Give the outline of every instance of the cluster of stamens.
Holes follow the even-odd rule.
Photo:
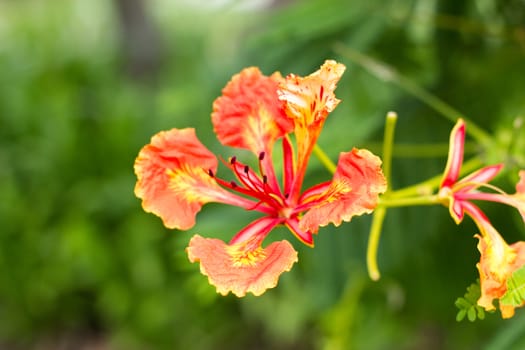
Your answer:
[[[210,169],[208,172],[209,176],[213,177],[217,183],[224,187],[247,196],[257,199],[257,202],[251,210],[258,209],[267,212],[270,210],[276,214],[286,207],[286,202],[287,196],[282,194],[279,188],[275,188],[269,185],[267,176],[264,170],[263,161],[266,155],[265,152],[260,152],[258,157],[259,167],[259,174],[253,171],[249,166],[239,162],[235,156],[231,157],[229,162],[223,161],[226,166],[231,169],[238,181],[227,181],[217,177]]]

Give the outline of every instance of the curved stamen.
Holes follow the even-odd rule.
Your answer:
[[[232,190],[254,198],[258,199],[257,203],[246,209],[251,210],[256,210],[271,214],[273,214],[285,205],[284,200],[279,192],[277,195],[268,184],[268,178],[265,173],[264,175],[262,162],[265,157],[265,153],[261,152],[259,157],[261,176],[260,178],[249,166],[239,162],[235,156],[231,157],[228,163],[223,160],[222,161],[236,176],[240,183],[232,182],[228,182],[214,176],[209,172],[210,176],[214,177],[217,182],[221,185]]]

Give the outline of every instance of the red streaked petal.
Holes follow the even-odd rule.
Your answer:
[[[464,151],[465,131],[465,125],[464,121],[460,118],[456,123],[450,134],[449,149],[448,157],[441,185],[441,187],[449,187],[453,185],[458,179],[460,172],[463,160]]]
[[[259,156],[260,151],[270,152],[274,142],[292,130],[293,126],[286,116],[281,108],[282,103],[278,99],[277,93],[278,81],[283,78],[277,73],[270,77],[264,76],[255,66],[243,70],[232,78],[222,91],[222,95],[213,102],[212,122],[219,141],[226,145],[250,150]]]
[[[220,188],[208,174],[208,170],[215,172],[217,165],[217,159],[196,137],[194,129],[189,128],[185,129],[175,129],[160,132],[152,137],[151,143],[142,148],[134,164],[134,170],[138,180],[135,187],[135,195],[142,199],[142,204],[145,211],[153,213],[162,219],[166,227],[184,230],[192,227],[195,223],[195,217],[205,203],[218,200],[222,197],[228,197],[229,193]]]
[[[279,98],[284,101],[285,109],[289,117],[293,118],[295,125],[299,124],[308,127],[322,123],[328,114],[333,111],[340,101],[335,96],[334,91],[339,80],[346,69],[344,65],[328,59],[320,68],[320,69],[306,77],[300,77],[293,74],[288,75],[285,82],[281,83],[279,91]]]
[[[335,97],[334,90],[345,69],[344,65],[328,59],[317,71],[304,78],[293,74],[288,75],[285,81],[281,83],[278,91],[279,97],[282,101],[287,115],[293,122],[297,148],[297,155],[295,169],[295,176],[290,186],[290,197],[296,200],[301,189],[308,160],[326,119],[329,113],[334,110],[340,101]]]
[[[310,231],[306,231],[300,228],[300,223],[299,219],[295,218],[291,218],[287,220],[286,220],[285,224],[296,237],[303,243],[311,247],[315,246],[314,245],[312,233]]]
[[[343,221],[350,221],[353,216],[372,212],[377,204],[379,195],[386,190],[386,180],[382,172],[380,158],[363,149],[354,149],[350,152],[341,153],[335,174],[329,187],[315,202],[313,207],[304,215],[300,222],[300,229],[317,232],[319,226],[326,226],[329,222],[337,226]]]
[[[289,195],[291,191],[292,187],[293,180],[295,176],[296,169],[295,158],[292,144],[288,137],[284,137],[282,140],[283,160],[283,190],[285,195]]]
[[[475,171],[458,181],[455,187],[462,191],[467,191],[478,188],[479,186],[490,182],[493,178],[497,176],[504,166],[504,164],[497,164],[484,167]]]
[[[269,217],[266,216],[256,220],[251,223],[239,232],[230,240],[229,244],[231,245],[254,239],[255,237],[259,238],[261,242],[272,229],[283,221],[279,218]]]
[[[464,213],[463,202],[459,200],[457,200],[453,197],[450,198],[449,208],[449,212],[451,216],[455,222],[457,224],[461,223],[464,217]]]
[[[245,242],[229,245],[218,239],[207,239],[196,234],[191,240],[187,249],[188,257],[191,262],[200,262],[200,272],[208,277],[209,283],[215,286],[219,294],[226,295],[230,292],[239,297],[245,296],[248,292],[258,296],[264,293],[267,289],[275,287],[281,274],[290,270],[294,263],[298,261],[297,253],[288,241],[275,242],[263,249],[259,244],[254,247]]]

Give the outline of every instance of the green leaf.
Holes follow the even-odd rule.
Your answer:
[[[521,268],[515,271],[512,275],[507,281],[507,291],[500,300],[500,305],[510,305],[515,307],[520,306],[524,303],[525,299],[525,266],[522,266]]]
[[[477,314],[476,312],[476,308],[474,305],[470,307],[467,312],[467,317],[469,321],[474,322],[476,319]]]
[[[456,321],[458,322],[462,321],[465,317],[467,313],[467,310],[466,309],[462,309],[457,313],[456,317]]]
[[[477,304],[477,302],[481,295],[479,280],[469,286],[464,296],[456,299],[455,305],[459,310],[456,316],[456,320],[459,322],[466,318],[471,322],[473,322],[477,319],[483,320],[485,317],[485,311],[482,307]]]

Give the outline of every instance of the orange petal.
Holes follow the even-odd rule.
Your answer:
[[[476,235],[475,237],[479,238],[478,249],[481,255],[480,262],[476,265],[480,274],[481,296],[477,303],[488,311],[494,310],[493,300],[502,298],[507,290],[507,280],[514,272],[525,264],[525,242],[518,242],[509,246],[494,228],[490,228],[491,232],[482,236]],[[512,317],[515,308],[511,305],[500,305],[500,309],[504,318]]]
[[[337,226],[343,221],[350,221],[353,216],[372,212],[377,205],[379,195],[386,190],[386,180],[382,172],[380,158],[365,150],[354,149],[350,152],[341,153],[336,171],[332,181],[326,190],[312,198],[305,198],[304,201],[313,201],[317,203],[301,218],[300,229],[316,232],[320,226],[326,226],[329,222]]]
[[[319,70],[306,77],[300,77],[293,74],[288,75],[285,81],[280,84],[279,97],[283,102],[286,113],[293,122],[297,148],[296,174],[297,174],[291,193],[292,198],[298,195],[302,182],[308,160],[326,119],[329,113],[334,110],[340,101],[335,96],[334,92],[337,83],[345,70],[345,66],[332,60],[326,60]]]
[[[217,165],[217,159],[196,137],[194,129],[189,128],[185,129],[176,129],[160,132],[152,137],[151,143],[142,148],[134,164],[134,169],[138,179],[135,188],[135,195],[142,199],[142,204],[145,211],[154,213],[162,219],[166,227],[185,230],[192,227],[195,223],[195,217],[203,204],[215,200],[220,196],[227,194],[208,174],[208,170],[215,172]]]
[[[277,73],[269,77],[265,76],[255,67],[243,69],[239,74],[234,76],[222,91],[222,96],[216,99],[213,105],[212,122],[219,141],[225,145],[248,149],[258,155],[262,151],[269,152],[274,142],[292,130],[293,126],[284,113],[277,95],[278,81],[283,78]]]
[[[191,262],[200,262],[200,272],[208,277],[209,283],[215,286],[219,294],[226,295],[230,292],[239,297],[243,297],[249,292],[257,296],[261,295],[268,289],[276,286],[280,275],[285,271],[289,271],[294,263],[298,261],[297,253],[288,241],[275,242],[263,249],[260,245],[252,246],[249,241],[229,245],[218,239],[207,239],[196,234],[191,240],[187,249],[188,257]]]
[[[337,83],[345,70],[345,66],[332,60],[326,60],[319,70],[306,77],[300,77],[293,74],[288,75],[285,82],[281,83],[279,94],[279,98],[284,101],[285,109],[289,117],[293,119],[297,130],[297,126],[308,128],[312,126],[316,127],[324,121],[329,113],[334,110],[337,105],[340,101],[335,97],[334,92]]]

